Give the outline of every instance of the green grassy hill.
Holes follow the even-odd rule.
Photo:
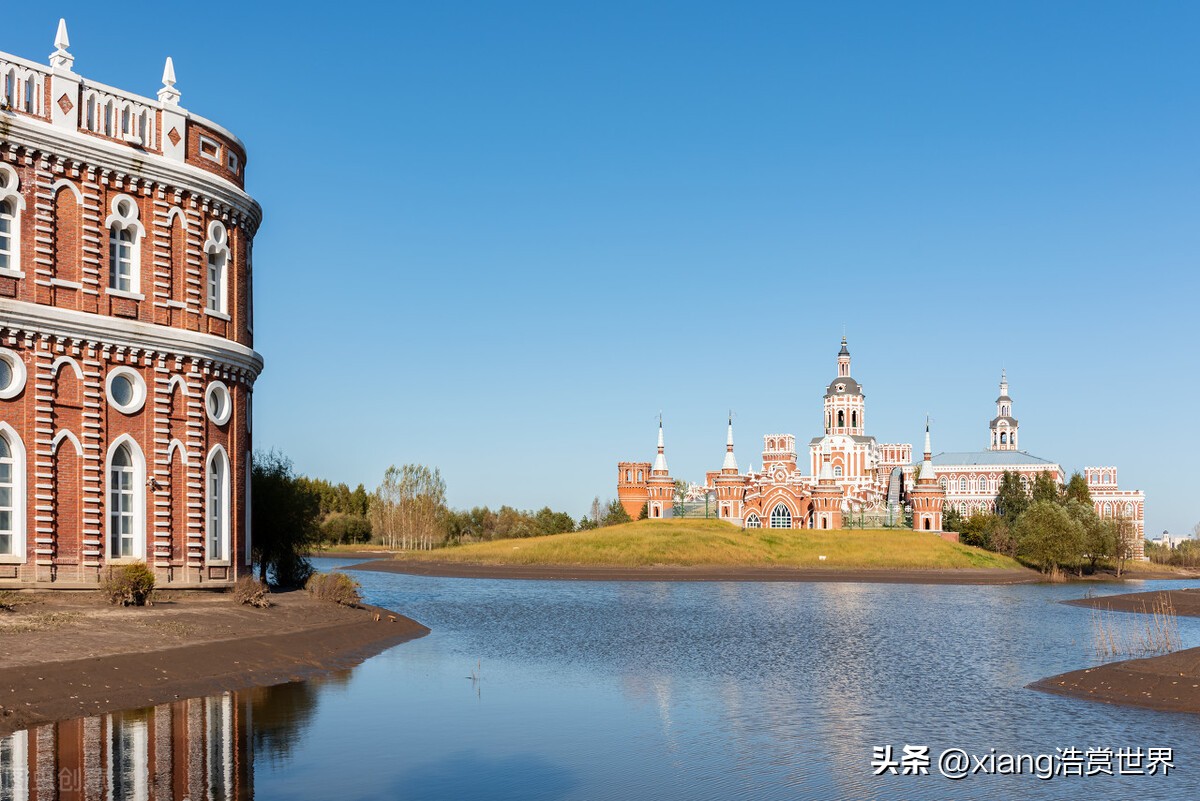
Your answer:
[[[946,541],[937,535],[903,530],[802,530],[742,529],[718,520],[666,520],[645,520],[589,531],[521,539],[509,539],[406,554],[396,558],[487,564],[539,565],[584,565],[626,567],[649,566],[692,566],[797,567],[833,569],[868,568],[926,569],[984,568],[1023,569],[1017,562],[999,554]]]

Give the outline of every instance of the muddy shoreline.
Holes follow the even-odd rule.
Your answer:
[[[378,559],[342,568],[348,570],[360,570],[426,576],[460,578],[528,580],[606,581],[823,582],[937,584],[963,584],[967,585],[1029,583],[1043,580],[1039,573],[1029,570],[977,569],[836,569],[772,567],[691,567],[669,566],[623,567],[568,565],[494,565],[429,561]]]
[[[1164,711],[1200,713],[1200,646],[1153,657],[1126,660],[1069,672],[1039,680],[1027,686],[1032,689],[1055,694],[1119,705],[1131,705]],[[1065,604],[1101,610],[1142,614],[1152,612],[1157,604],[1168,602],[1178,616],[1200,616],[1200,587],[1176,590],[1161,590],[1064,601]]]
[[[304,592],[272,595],[278,605],[264,611],[236,605],[230,596],[182,597],[139,610],[99,606],[92,596],[42,598],[13,612],[0,612],[0,735],[43,723],[153,705],[201,695],[312,678],[348,668],[395,645],[427,634],[430,630],[407,617],[376,607],[353,609],[313,599]]]

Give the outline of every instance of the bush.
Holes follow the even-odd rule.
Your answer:
[[[268,597],[269,586],[250,575],[244,575],[235,584],[232,591],[235,601],[242,605],[249,605],[256,608],[268,608],[273,605]]]
[[[101,583],[101,593],[112,604],[120,604],[124,606],[145,606],[149,599],[154,588],[155,580],[153,572],[142,562],[135,562],[119,567],[110,567],[107,576]]]
[[[305,589],[319,599],[326,600],[351,607],[358,607],[362,601],[360,592],[361,586],[357,581],[344,573],[334,571],[329,573],[317,573],[312,575],[305,584]]]

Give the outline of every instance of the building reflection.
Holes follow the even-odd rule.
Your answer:
[[[140,709],[44,725],[0,738],[0,799],[19,801],[177,801],[207,799],[222,801],[253,798],[253,760],[248,747],[254,697],[245,693],[226,693]]]

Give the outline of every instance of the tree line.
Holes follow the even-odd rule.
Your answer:
[[[486,506],[463,510],[450,509],[446,503],[446,485],[437,468],[414,464],[388,467],[374,492],[360,484],[352,489],[346,484],[296,474],[292,461],[278,450],[254,452],[251,472],[252,557],[262,579],[285,585],[301,585],[313,571],[305,554],[332,545],[374,544],[397,549],[429,549],[473,542],[546,535],[591,529],[631,521],[629,516],[617,500],[602,503],[597,495],[589,513],[576,520],[569,514],[546,507],[530,512],[505,505],[494,511]]]
[[[1097,515],[1084,477],[1076,471],[1061,488],[1049,473],[1039,473],[1028,489],[1016,472],[1005,472],[1001,479],[993,512],[975,512],[964,519],[956,509],[948,505],[943,512],[943,529],[960,533],[960,542],[1012,556],[1051,575],[1073,570],[1079,575],[1094,572],[1101,563],[1112,563],[1119,577],[1133,552],[1137,536],[1135,522],[1122,514],[1114,518],[1102,518]]]

